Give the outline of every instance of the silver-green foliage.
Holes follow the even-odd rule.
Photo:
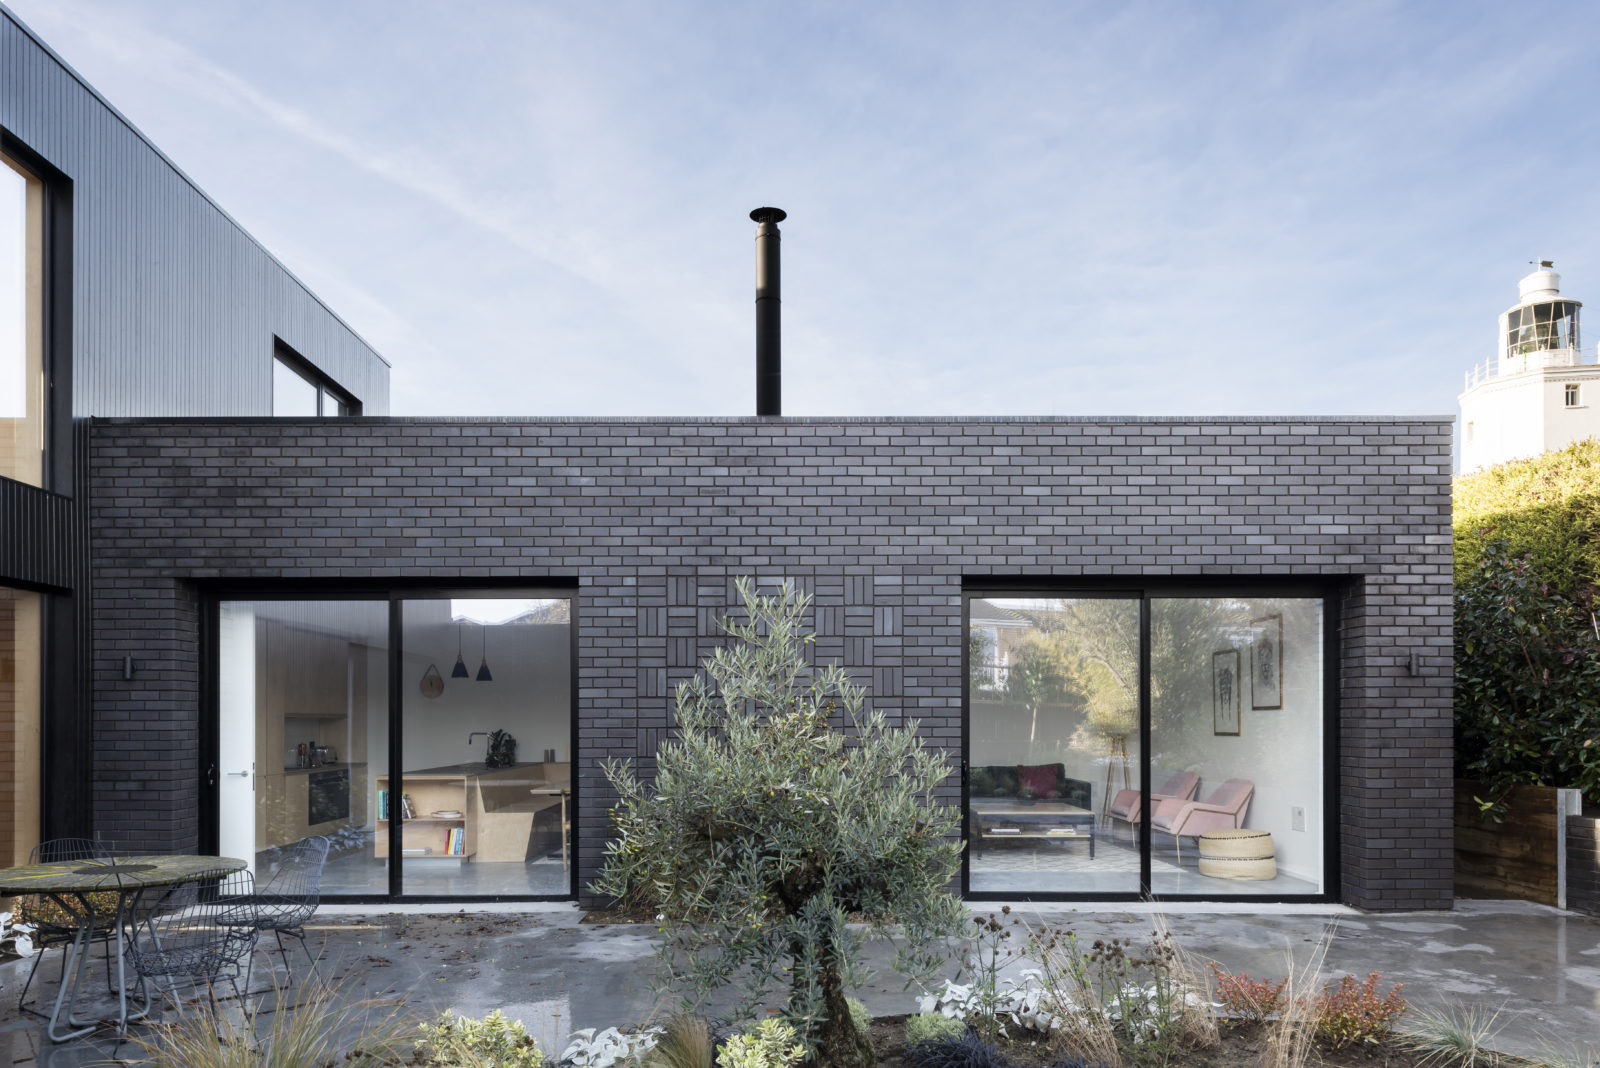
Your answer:
[[[730,1037],[718,1054],[718,1068],[792,1068],[803,1060],[806,1054],[806,1047],[797,1041],[798,1035],[793,1027],[781,1019],[769,1017],[752,1030]]]
[[[728,641],[676,695],[678,728],[659,748],[654,782],[641,782],[628,762],[608,762],[605,772],[621,797],[613,812],[616,830],[596,892],[648,906],[660,915],[666,935],[661,950],[667,981],[691,1007],[725,984],[741,984],[736,1017],[749,1018],[774,981],[789,985],[785,1016],[831,1063],[852,1064],[872,1058],[849,1018],[843,991],[865,979],[864,939],[898,933],[895,968],[916,978],[929,977],[944,959],[942,939],[963,929],[964,909],[947,888],[959,867],[958,815],[932,796],[951,771],[944,753],[923,747],[914,722],[892,727],[881,711],[864,712],[864,694],[837,664],[813,669],[806,654],[813,637],[803,629],[810,599],[786,583],[777,596],[759,595],[747,579],[738,580],[746,618],[723,620]]]
[[[1418,1065],[1431,1065],[1440,1068],[1485,1068],[1499,1063],[1500,1056],[1492,1047],[1501,1028],[1498,1021],[1499,1011],[1465,1004],[1449,1004],[1439,1009],[1412,1009],[1408,1025],[1396,1037],[1397,1044],[1419,1055]]]

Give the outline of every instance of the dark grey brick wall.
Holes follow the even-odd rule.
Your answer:
[[[219,579],[577,579],[579,591],[580,878],[594,876],[607,824],[598,763],[607,754],[647,758],[668,721],[671,691],[709,649],[736,575],[795,579],[817,596],[818,657],[855,668],[877,705],[920,718],[934,737],[954,747],[960,741],[963,578],[1215,575],[1339,576],[1345,582],[1339,671],[1342,900],[1367,908],[1448,908],[1451,899],[1450,420],[1419,419],[622,420],[105,421],[93,428],[97,821],[104,832],[124,842],[183,848],[195,844],[199,662],[196,584]],[[126,652],[148,665],[131,683],[116,670]]]

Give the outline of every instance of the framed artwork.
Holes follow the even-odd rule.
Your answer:
[[[1240,653],[1236,650],[1230,649],[1213,653],[1213,680],[1214,734],[1221,736],[1238,736],[1241,732],[1241,702],[1242,680],[1240,676]]]
[[[1255,636],[1250,648],[1252,710],[1277,710],[1283,707],[1282,650],[1283,615],[1276,614],[1252,620]]]

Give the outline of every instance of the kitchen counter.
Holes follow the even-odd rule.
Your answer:
[[[509,765],[491,768],[485,762],[470,762],[430,768],[409,770],[405,771],[406,777],[429,776],[455,776],[478,777],[529,768],[542,768],[543,764],[536,762],[519,762]]]
[[[288,767],[282,772],[287,775],[306,774],[317,772],[344,770],[367,767],[366,763],[346,763],[342,762],[325,764],[312,767]]]

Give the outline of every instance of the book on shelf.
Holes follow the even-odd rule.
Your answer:
[[[402,793],[401,798],[401,819],[408,820],[415,818],[415,813],[412,801],[409,794]]]
[[[389,820],[389,790],[380,788],[377,792],[377,799],[378,819],[383,820]]]

